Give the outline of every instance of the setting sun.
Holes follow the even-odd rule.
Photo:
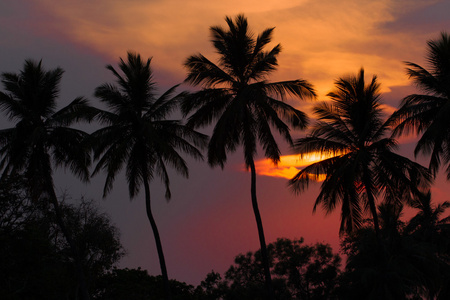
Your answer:
[[[259,160],[255,162],[257,173],[260,175],[275,177],[280,177],[290,179],[292,178],[303,168],[319,161],[336,156],[331,153],[322,153],[316,152],[311,154],[303,155],[288,155],[280,157],[280,162],[275,166],[272,161],[268,159]],[[325,174],[321,175],[323,176],[319,176],[318,181],[323,181],[325,178]]]

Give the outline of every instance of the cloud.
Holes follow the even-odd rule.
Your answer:
[[[38,9],[49,16],[46,29],[65,38],[84,44],[115,59],[126,54],[126,50],[135,50],[146,56],[154,56],[154,65],[172,74],[180,82],[184,77],[183,62],[188,55],[200,52],[211,58],[215,56],[209,41],[209,26],[214,25],[226,26],[223,20],[225,15],[233,16],[239,13],[245,13],[255,33],[269,27],[276,27],[274,42],[282,44],[284,50],[280,57],[280,68],[273,78],[279,80],[302,78],[310,81],[317,87],[321,98],[331,89],[333,80],[344,74],[357,71],[363,65],[369,73],[379,74],[385,91],[389,91],[389,86],[403,86],[409,84],[403,70],[402,60],[409,59],[407,54],[408,50],[416,55],[423,47],[423,41],[407,31],[389,30],[389,26],[405,27],[412,22],[407,16],[417,14],[417,8],[425,9],[434,6],[436,2],[387,0],[379,1],[334,0],[272,1],[182,1],[178,0],[154,1],[135,0],[131,1],[108,0],[88,1],[66,1],[60,4],[50,0],[40,0]]]

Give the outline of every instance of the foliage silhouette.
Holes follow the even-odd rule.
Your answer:
[[[227,29],[217,26],[211,27],[212,43],[219,56],[218,64],[216,65],[201,54],[194,55],[187,58],[185,65],[188,70],[186,82],[194,86],[199,86],[203,88],[184,99],[182,109],[186,116],[190,114],[187,125],[195,128],[205,126],[217,119],[208,147],[208,163],[212,166],[224,166],[227,159],[227,152],[234,152],[239,145],[243,145],[245,165],[251,172],[251,199],[257,225],[265,272],[265,280],[271,300],[273,296],[264,232],[256,197],[256,173],[254,159],[257,153],[257,143],[262,146],[265,156],[276,164],[280,159],[280,151],[271,130],[271,125],[288,143],[292,143],[289,126],[296,128],[305,128],[307,124],[307,115],[282,101],[289,95],[301,98],[315,98],[315,93],[310,83],[304,80],[297,80],[277,82],[266,82],[267,77],[277,68],[277,57],[281,50],[281,46],[277,45],[267,52],[263,50],[271,41],[274,28],[266,29],[256,37],[250,31],[247,20],[242,14],[233,19],[226,16]]]
[[[430,295],[437,295],[437,299],[447,299],[450,295],[450,216],[441,218],[445,212],[450,206],[450,201],[445,201],[435,206],[431,200],[431,191],[424,197],[417,197],[411,204],[412,207],[419,210],[417,214],[409,221],[405,229],[405,233],[409,234],[419,243],[436,257],[439,265],[435,268],[439,271],[438,275],[426,280],[428,290]]]
[[[341,220],[340,233],[350,232],[359,228],[363,220],[364,213],[369,210],[373,219],[375,230],[378,235],[379,227],[376,206],[377,197],[382,193],[388,201],[405,201],[429,186],[432,178],[424,167],[392,151],[396,149],[397,144],[396,140],[386,136],[389,132],[390,121],[383,122],[380,101],[379,85],[375,75],[367,86],[364,79],[364,72],[362,68],[356,76],[350,76],[338,79],[335,83],[336,89],[328,94],[332,102],[324,102],[315,107],[314,111],[318,116],[318,121],[308,137],[297,139],[294,146],[295,151],[301,155],[317,152],[331,154],[335,156],[310,165],[302,170],[290,180],[290,185],[296,193],[306,189],[312,179],[318,179],[321,175],[326,174],[326,178],[321,185],[321,191],[315,202],[314,210],[321,204],[327,213],[331,213],[341,203]]]
[[[116,174],[125,166],[130,198],[137,196],[142,185],[144,186],[146,210],[154,236],[159,258],[163,280],[168,299],[170,298],[169,281],[159,232],[152,213],[150,197],[150,181],[158,175],[166,187],[166,199],[171,198],[169,177],[167,169],[167,165],[172,167],[183,176],[188,176],[188,168],[186,162],[178,152],[183,152],[197,159],[202,159],[201,152],[195,147],[202,147],[206,145],[206,136],[199,133],[184,125],[180,121],[166,119],[176,108],[179,100],[184,94],[180,94],[173,97],[177,86],[172,87],[160,96],[156,97],[156,85],[154,81],[150,65],[151,59],[143,61],[139,54],[128,52],[126,63],[121,57],[119,67],[123,74],[119,74],[111,65],[106,66],[116,78],[116,85],[106,83],[98,87],[94,95],[107,105],[111,111],[100,111],[97,115],[98,120],[106,126],[94,132],[91,136],[94,149],[94,158],[98,161],[93,173],[94,175],[103,170],[106,174],[106,180],[104,188],[104,197],[111,191]]]
[[[449,258],[450,252],[448,247],[445,251],[437,252],[436,244],[430,239],[424,239],[421,231],[427,224],[421,211],[406,223],[400,220],[403,206],[393,203],[383,203],[378,208],[381,228],[378,240],[371,224],[367,224],[343,239],[343,249],[348,258],[345,271],[341,278],[339,293],[341,299],[446,299],[448,294]],[[442,234],[439,238],[441,242],[449,240],[449,236]],[[442,224],[449,222],[444,219],[438,222]],[[423,201],[424,197],[420,197],[418,201]]]
[[[429,71],[414,63],[406,62],[408,75],[423,94],[413,94],[405,97],[399,110],[395,112],[392,118],[396,125],[395,133],[399,135],[413,131],[421,135],[415,149],[415,154],[423,153],[430,155],[430,160],[429,167],[434,176],[441,165],[446,165],[447,178],[450,179],[450,135],[449,131],[450,125],[448,116],[450,115],[450,91],[448,87],[450,83],[450,37],[447,33],[442,32],[440,38],[428,41],[428,52],[426,58],[429,65]]]
[[[69,246],[56,223],[54,210],[44,203],[32,202],[23,188],[21,178],[14,177],[0,183],[0,266],[0,293],[4,299],[79,299],[79,288],[75,269],[73,265],[74,258]],[[90,292],[94,291],[98,280],[107,271],[123,256],[124,252],[120,243],[118,232],[107,216],[98,210],[92,201],[82,200],[79,205],[72,205],[61,202],[60,207],[67,228],[70,232],[83,259],[83,266]]]
[[[145,300],[149,299],[156,300],[164,299],[164,291],[162,287],[162,276],[149,276],[146,270],[136,269],[126,269],[114,269],[103,276],[99,285],[95,298],[99,300],[123,300],[121,299]],[[194,286],[174,280],[170,280],[171,293],[174,300],[203,300],[203,291],[199,288],[194,288]]]
[[[303,244],[303,240],[276,239],[277,241],[268,245],[268,249],[270,268],[273,280],[276,299],[336,299],[334,294],[337,284],[341,259],[338,255],[333,254],[330,246],[321,243],[311,246]],[[227,271],[223,281],[218,273],[212,272],[208,274],[206,279],[201,284],[207,295],[213,295],[217,297],[208,299],[222,299],[226,300],[237,299],[264,299],[264,275],[260,251],[250,252],[236,256],[235,263]]]
[[[91,121],[94,111],[90,108],[86,99],[79,97],[66,106],[57,111],[57,99],[59,95],[59,86],[63,73],[61,68],[47,71],[43,68],[41,62],[37,63],[31,60],[26,60],[22,70],[19,74],[11,73],[2,73],[1,80],[6,92],[0,92],[0,109],[7,115],[9,120],[15,122],[15,127],[0,130],[0,167],[2,171],[2,180],[9,176],[23,173],[27,188],[32,198],[36,201],[46,200],[52,204],[56,214],[59,225],[71,247],[74,257],[78,256],[76,246],[63,222],[57,198],[54,189],[52,161],[56,167],[61,166],[68,168],[83,181],[89,180],[90,151],[85,142],[87,134],[79,129],[75,129],[70,126],[80,121]],[[82,267],[82,262],[77,258],[76,262],[81,291],[84,299],[89,299]]]

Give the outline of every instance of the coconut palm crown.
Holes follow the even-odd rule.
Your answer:
[[[384,193],[384,198],[388,201],[403,201],[411,198],[414,194],[418,194],[431,183],[431,177],[426,168],[394,152],[397,146],[396,140],[388,135],[390,131],[390,120],[383,121],[381,108],[379,86],[376,75],[366,86],[364,78],[364,72],[362,68],[356,76],[352,75],[338,79],[335,83],[335,90],[329,93],[330,102],[324,102],[316,106],[314,110],[318,117],[318,121],[314,126],[309,136],[295,140],[294,150],[299,154],[322,153],[331,154],[332,157],[310,165],[299,172],[290,181],[290,186],[297,192],[301,192],[307,188],[311,180],[316,180],[325,174],[326,177],[321,186],[321,191],[315,202],[314,210],[321,204],[328,214],[335,210],[337,206],[341,204],[341,222],[340,233],[351,232],[361,227],[365,211],[371,212],[376,232],[379,231],[376,203],[377,197]]]
[[[289,95],[301,98],[315,98],[316,94],[311,84],[302,79],[279,82],[267,82],[267,78],[277,67],[277,57],[282,49],[279,43],[268,52],[263,49],[271,42],[274,27],[265,30],[255,38],[249,29],[247,19],[242,15],[238,15],[234,20],[227,16],[226,20],[229,30],[216,26],[210,28],[214,47],[219,56],[218,64],[213,63],[201,54],[190,56],[185,63],[188,73],[185,82],[195,86],[201,86],[202,90],[194,93],[184,101],[182,107],[185,114],[193,113],[188,120],[188,125],[194,127],[206,126],[216,120],[213,133],[208,147],[208,162],[213,166],[219,165],[223,167],[227,159],[227,152],[234,152],[238,145],[243,145],[246,167],[250,166],[256,154],[258,141],[262,147],[266,157],[277,163],[280,158],[280,151],[271,130],[272,126],[288,143],[292,143],[289,126],[302,129],[307,125],[307,116],[301,111],[282,101]]]
[[[447,33],[442,32],[440,38],[428,41],[428,52],[426,58],[429,66],[428,70],[414,63],[406,62],[408,76],[422,93],[412,94],[404,98],[400,108],[393,116],[393,121],[397,126],[395,130],[396,136],[413,131],[421,135],[415,149],[415,154],[423,153],[430,156],[429,168],[435,176],[441,164],[446,166],[447,179],[450,179],[450,69],[450,37]]]
[[[85,142],[87,133],[69,126],[83,120],[89,121],[93,118],[92,110],[89,106],[87,100],[81,97],[77,98],[65,107],[57,110],[57,99],[59,95],[59,85],[64,71],[60,68],[47,71],[43,69],[41,62],[26,60],[23,69],[19,74],[11,73],[2,73],[1,78],[6,92],[0,92],[0,109],[7,115],[9,120],[17,123],[14,127],[0,130],[0,147],[2,178],[16,174],[24,174],[32,197],[36,200],[43,196],[52,197],[54,193],[52,160],[58,166],[68,167],[77,177],[84,181],[89,181],[90,152]]]

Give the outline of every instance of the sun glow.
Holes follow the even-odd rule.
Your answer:
[[[302,155],[291,155],[281,156],[280,161],[277,165],[274,165],[272,161],[268,159],[259,160],[255,162],[256,170],[259,175],[284,178],[291,179],[303,168],[319,161],[336,156],[336,154],[328,153],[315,152],[310,154]],[[323,181],[326,177],[325,173],[316,178],[312,174],[309,178],[319,181]]]

